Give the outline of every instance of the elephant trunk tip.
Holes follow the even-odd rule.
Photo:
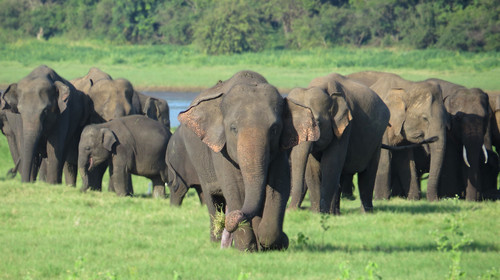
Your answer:
[[[238,210],[234,210],[227,214],[225,220],[225,229],[230,233],[232,233],[237,230],[238,227],[240,223],[248,218],[242,211]]]

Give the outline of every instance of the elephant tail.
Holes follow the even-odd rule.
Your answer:
[[[407,145],[399,146],[392,146],[384,144],[382,144],[381,148],[393,151],[398,151],[402,150],[415,148],[425,144],[436,142],[439,138],[438,136],[435,136],[424,140],[421,142]]]

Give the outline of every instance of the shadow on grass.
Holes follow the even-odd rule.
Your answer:
[[[373,213],[387,212],[388,213],[400,213],[421,214],[444,213],[454,213],[459,212],[463,209],[458,205],[442,204],[444,203],[414,204],[408,203],[403,205],[392,204],[382,205],[375,205]],[[343,208],[341,207],[341,215],[347,215],[358,214],[361,212],[360,207],[347,207]]]
[[[370,252],[392,253],[397,252],[438,252],[436,243],[418,244],[395,245],[366,247],[364,246],[357,247],[345,245],[346,246],[340,246],[329,244],[320,244],[312,242],[305,244],[292,244],[289,249],[290,251],[309,252],[343,252],[347,253]],[[495,253],[500,252],[500,248],[495,243],[479,242],[473,242],[469,245],[459,250],[463,252],[493,252]]]

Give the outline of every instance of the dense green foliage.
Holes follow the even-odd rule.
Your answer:
[[[238,53],[273,48],[287,48],[306,49],[318,47],[351,46],[395,46],[421,49],[431,47],[455,50],[480,51],[500,50],[500,6],[498,0],[406,0],[402,1],[372,0],[273,0],[257,1],[229,0],[69,0],[0,0],[0,28],[2,40],[14,40],[20,36],[48,38],[58,35],[81,40],[89,38],[107,40],[117,43],[142,43],[190,45],[194,43],[208,53]]]
[[[220,250],[218,245],[209,241],[209,220],[206,208],[200,205],[194,192],[190,192],[180,208],[170,206],[167,200],[153,200],[148,192],[148,179],[133,177],[136,198],[118,198],[112,193],[80,193],[78,189],[60,185],[54,186],[43,183],[21,184],[19,176],[12,180],[5,179],[5,172],[13,165],[5,138],[0,134],[0,279],[367,279],[498,279],[500,272],[498,268],[500,245],[498,234],[500,230],[500,202],[473,203],[455,200],[447,200],[438,202],[393,200],[375,203],[375,214],[362,215],[359,209],[360,201],[342,200],[342,216],[324,216],[304,210],[286,213],[284,227],[290,239],[290,246],[287,251],[249,254],[233,250]]]

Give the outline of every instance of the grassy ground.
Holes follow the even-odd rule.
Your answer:
[[[232,249],[222,250],[209,240],[209,218],[206,208],[200,205],[194,191],[189,193],[181,208],[171,207],[167,200],[153,200],[148,193],[148,179],[133,177],[136,198],[120,198],[109,192],[79,193],[80,181],[77,188],[59,185],[54,186],[39,182],[32,184],[21,184],[19,177],[9,180],[3,176],[12,165],[5,138],[0,135],[0,245],[0,279],[448,279],[498,279],[500,275],[498,264],[500,260],[500,240],[497,235],[500,230],[500,202],[469,203],[457,200],[448,200],[432,203],[425,201],[411,202],[399,199],[388,201],[375,201],[375,214],[364,215],[359,212],[359,199],[342,201],[342,215],[337,217],[311,213],[305,210],[286,213],[284,228],[290,239],[290,246],[287,251],[249,254]],[[448,250],[439,250],[440,245]]]
[[[212,86],[219,80],[227,79],[239,70],[248,69],[256,71],[264,75],[270,83],[284,90],[296,87],[305,87],[313,78],[333,72],[344,74],[366,70],[373,70],[395,72],[410,80],[420,80],[432,77],[440,78],[471,87],[478,87],[488,90],[500,90],[500,53],[495,52],[474,54],[439,50],[396,50],[374,49],[350,49],[344,48],[308,50],[310,51],[271,50],[260,53],[250,53],[233,55],[207,56],[190,47],[176,46],[114,46],[98,42],[68,42],[61,39],[54,39],[50,41],[23,41],[0,44],[0,84],[4,86],[17,81],[26,75],[35,67],[41,64],[46,64],[54,69],[65,78],[71,79],[85,75],[90,67],[96,66],[116,77],[123,77],[131,80],[133,84],[142,90],[197,90]]]
[[[200,205],[194,192],[190,192],[182,207],[171,207],[167,200],[153,200],[148,193],[148,181],[140,177],[133,177],[136,198],[119,198],[111,193],[81,193],[75,188],[60,185],[54,186],[43,183],[21,184],[19,177],[9,180],[3,175],[13,165],[5,138],[0,135],[0,279],[447,279],[498,279],[500,275],[499,202],[470,203],[453,199],[432,203],[426,201],[410,202],[399,199],[375,202],[375,213],[363,216],[359,211],[360,200],[342,200],[342,215],[338,217],[318,215],[305,210],[286,213],[285,230],[291,240],[288,251],[248,254],[232,250],[220,250],[217,244],[209,242],[209,218],[205,207]],[[116,77],[125,77],[143,89],[198,89],[211,86],[219,79],[226,79],[240,69],[250,69],[260,72],[273,84],[284,89],[307,85],[312,78],[332,72],[347,73],[369,69],[396,72],[409,79],[415,80],[436,77],[489,90],[500,90],[500,61],[498,53],[477,54],[436,51],[360,50],[337,49],[294,52],[271,51],[260,54],[208,57],[188,47],[148,46],[101,46],[100,42],[70,43],[54,40],[49,42],[23,41],[0,45],[0,85],[16,82],[40,64],[47,64],[68,79],[84,75],[90,66],[96,66]]]

